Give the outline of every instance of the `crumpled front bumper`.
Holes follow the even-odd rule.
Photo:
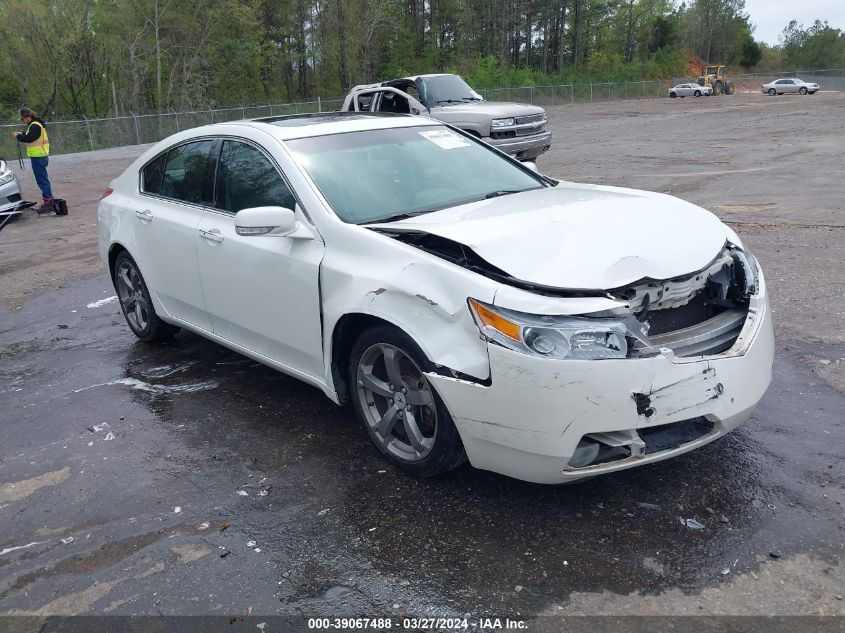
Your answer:
[[[771,312],[762,285],[760,297],[753,305],[738,340],[730,350],[712,357],[675,358],[669,349],[652,358],[591,361],[541,359],[489,344],[491,382],[486,385],[434,374],[427,375],[450,412],[461,435],[470,463],[475,467],[538,483],[562,483],[666,459],[693,450],[733,430],[748,418],[771,382],[774,346]],[[587,434],[626,433],[635,437],[642,430],[698,418],[712,423],[711,431],[672,448],[579,468],[568,467],[579,441]]]

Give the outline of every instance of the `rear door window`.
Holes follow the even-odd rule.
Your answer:
[[[160,195],[182,201],[198,204],[211,201],[210,190],[210,184],[214,159],[211,151],[216,142],[211,139],[181,145],[173,149],[168,153]]]
[[[226,140],[223,144],[218,170],[216,192],[216,208],[235,214],[241,209],[265,206],[278,206],[293,209],[295,205],[294,195],[271,160],[258,149],[246,143]]]

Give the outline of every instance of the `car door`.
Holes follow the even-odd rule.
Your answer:
[[[264,206],[280,206],[296,210],[299,222],[308,224],[300,205],[276,163],[265,149],[252,142],[239,139],[224,139],[221,144],[215,181],[215,201],[213,207],[207,209],[198,226],[197,262],[207,309],[216,335],[283,365],[324,379],[319,292],[319,268],[324,252],[324,246],[316,231],[309,227],[291,236],[269,235],[239,235],[236,231],[236,212],[242,209]]]
[[[382,87],[359,92],[353,99],[353,106],[355,111],[385,112],[411,114],[417,115],[427,112],[427,108],[419,101],[410,95],[396,88],[390,87]]]
[[[691,89],[689,84],[683,84],[685,85],[681,85],[679,91],[679,95],[684,96],[691,96],[693,93],[692,89]]]
[[[795,84],[794,80],[788,79],[781,81],[781,86],[778,92],[782,92],[786,94],[794,93],[797,91],[797,87]]]
[[[211,323],[207,314],[197,268],[196,251],[196,231],[204,211],[204,206],[211,201],[211,178],[213,174],[213,150],[216,143],[214,139],[199,139],[173,147],[147,164],[141,171],[141,194],[132,219],[135,246],[132,254],[140,267],[149,288],[169,315],[203,330],[211,331]]]

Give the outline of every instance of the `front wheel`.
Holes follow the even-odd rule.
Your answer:
[[[126,251],[122,251],[117,257],[114,265],[113,280],[123,314],[130,328],[137,337],[146,342],[154,342],[169,339],[178,332],[179,328],[164,322],[158,316],[153,305],[147,286],[135,261]]]
[[[806,87],[802,87],[798,90],[801,95],[805,95],[808,93],[808,89]]]
[[[448,411],[430,384],[424,372],[434,369],[417,344],[403,332],[393,327],[385,326],[370,329],[363,333],[353,346],[348,371],[352,394],[352,405],[378,450],[393,464],[413,476],[428,477],[445,473],[461,463],[464,458],[463,446],[456,428]]]
[[[701,91],[697,90],[694,92],[694,96],[696,97],[700,97],[702,95]]]
[[[673,92],[670,92],[669,96],[671,97],[669,98],[677,98],[677,93]]]
[[[768,94],[771,96],[775,96],[776,92],[777,91],[773,88],[772,88],[768,90]]]

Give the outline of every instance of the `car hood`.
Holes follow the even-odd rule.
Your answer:
[[[545,110],[538,106],[524,104],[505,102],[475,101],[471,102],[456,104],[442,104],[430,109],[433,113],[438,111],[464,114],[469,115],[484,115],[493,118],[516,117],[543,114]]]
[[[368,225],[385,231],[429,233],[467,246],[489,263],[522,282],[562,289],[581,290],[611,290],[645,279],[664,280],[691,274],[706,267],[722,250],[729,236],[729,229],[713,214],[687,202],[661,194],[613,187],[562,183],[555,187],[508,195],[435,212],[401,221]]]

